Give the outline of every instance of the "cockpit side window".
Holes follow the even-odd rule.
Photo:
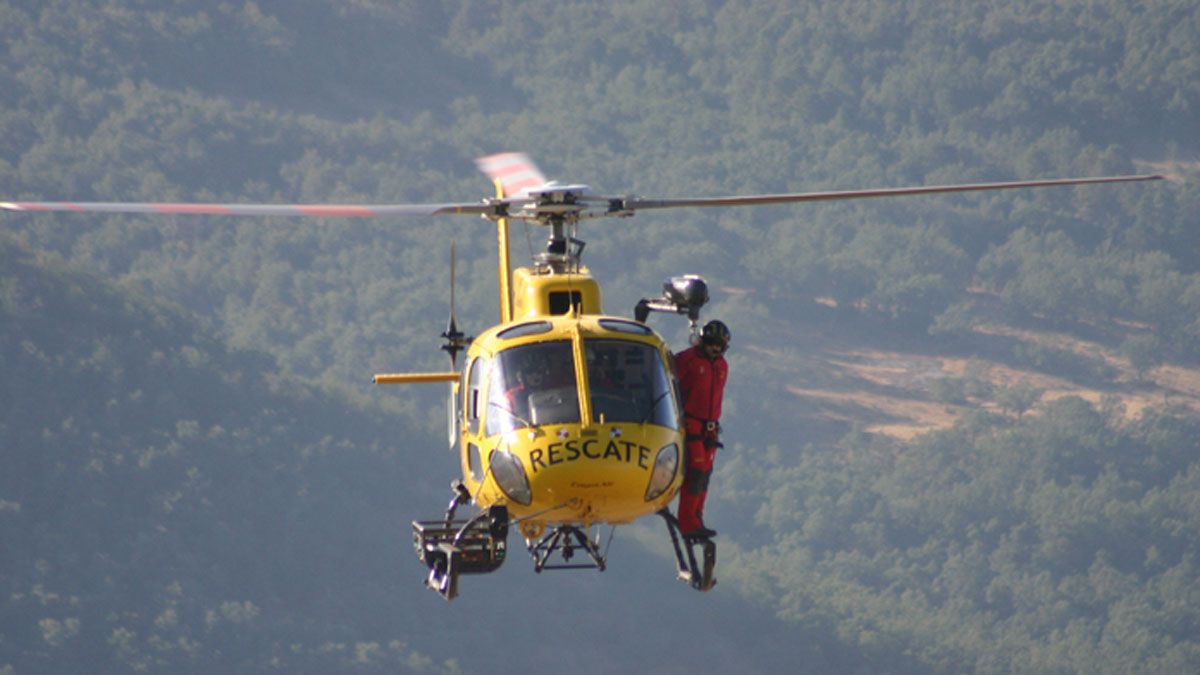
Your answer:
[[[659,351],[651,345],[630,341],[610,339],[585,340],[584,349],[587,360],[592,413],[595,419],[607,422],[622,422],[649,423],[672,428],[678,428],[678,410],[669,373]]]
[[[467,384],[464,391],[464,402],[463,409],[467,428],[470,434],[475,435],[479,430],[479,421],[483,414],[483,400],[482,396],[483,374],[486,369],[487,360],[480,357],[475,359],[470,363],[466,380]]]
[[[507,432],[519,428],[552,424],[579,423],[579,404],[571,341],[559,340],[524,345],[499,352],[495,358],[488,390],[488,409],[486,429],[488,435]]]

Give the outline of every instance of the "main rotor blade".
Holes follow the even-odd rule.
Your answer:
[[[477,168],[494,181],[500,181],[504,196],[511,197],[516,196],[527,190],[544,185],[547,181],[544,175],[525,153],[515,152],[506,152],[478,158],[475,161]]]
[[[700,198],[662,199],[648,199],[633,197],[624,200],[623,206],[626,211],[688,207],[742,206],[817,201],[830,201],[877,197],[996,190],[1037,187],[1160,180],[1164,177],[1160,175],[1128,175],[1105,177],[1055,179],[935,186],[926,186],[839,191]]]
[[[359,218],[399,216],[465,215],[506,216],[512,206],[530,202],[529,198],[517,196],[505,199],[464,203],[374,205],[324,204],[245,204],[122,202],[0,202],[0,210],[24,212],[78,212],[239,216],[291,216],[337,218]],[[1073,185],[1161,180],[1162,175],[1128,175],[1124,176],[1055,179],[935,186],[924,186],[859,190],[697,198],[649,199],[638,197],[594,198],[590,201],[608,201],[611,208],[607,215],[629,215],[638,210],[693,207],[743,206],[895,196]]]
[[[479,202],[471,203],[376,205],[302,204],[281,204],[275,205],[251,204],[159,203],[115,202],[0,202],[0,210],[31,212],[45,211],[156,214],[220,215],[235,216],[294,216],[340,218],[403,216],[425,216],[445,214],[492,214],[497,207]]]

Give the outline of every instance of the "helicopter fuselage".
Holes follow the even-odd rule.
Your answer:
[[[623,524],[663,509],[677,493],[681,480],[683,439],[677,393],[666,343],[654,331],[627,318],[581,313],[588,300],[586,275],[553,281],[584,287],[579,303],[569,304],[566,314],[527,313],[524,319],[494,327],[472,341],[453,401],[464,483],[477,507],[505,504],[526,539],[537,538],[547,524]],[[540,296],[548,300],[555,291],[544,289]],[[518,276],[517,288],[528,287]]]

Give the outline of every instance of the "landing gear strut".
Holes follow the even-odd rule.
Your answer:
[[[583,530],[570,525],[561,525],[535,543],[528,544],[528,549],[535,561],[535,572],[539,573],[544,569],[596,569],[603,572],[606,567],[606,559],[599,549],[598,544],[588,538]],[[570,563],[576,549],[582,549],[590,558],[592,562]],[[550,557],[556,551],[560,553],[563,561],[561,564],[547,564]]]
[[[704,592],[710,591],[717,582],[714,576],[716,559],[715,544],[710,538],[699,536],[685,536],[681,534],[676,518],[665,508],[658,512],[666,524],[677,559],[678,567],[677,578],[697,590]],[[696,547],[701,549],[701,565],[697,565]]]

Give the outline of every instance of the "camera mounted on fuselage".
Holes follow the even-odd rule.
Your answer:
[[[652,311],[666,312],[676,314],[686,314],[692,327],[698,321],[701,308],[706,304],[709,298],[706,281],[698,275],[683,275],[670,278],[664,282],[662,296],[655,298],[644,298],[637,303],[634,310],[635,318],[638,322],[644,323]]]

